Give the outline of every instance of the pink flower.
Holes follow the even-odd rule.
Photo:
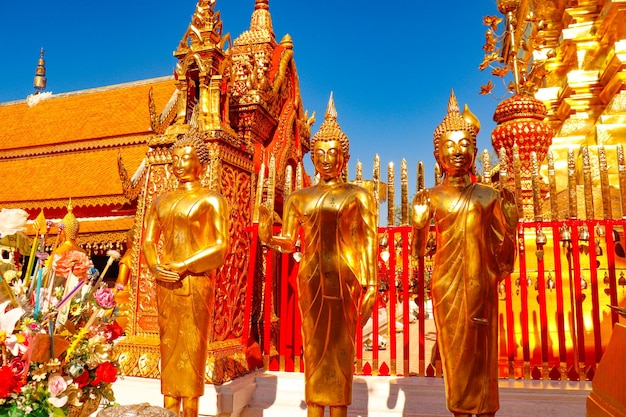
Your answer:
[[[27,372],[28,372],[28,366],[26,362],[20,358],[19,357],[15,357],[10,360],[9,365],[9,366],[15,375],[16,377],[20,378],[25,377]]]
[[[85,279],[90,268],[93,268],[93,261],[84,253],[76,250],[72,250],[60,255],[56,255],[52,263],[52,267],[57,275],[67,278],[71,272],[80,279]]]
[[[59,396],[64,393],[68,386],[68,382],[66,380],[62,375],[56,373],[50,375],[48,379],[48,389],[50,396],[47,401],[55,407],[61,408],[67,403],[68,399],[67,395]]]
[[[67,388],[67,383],[61,374],[56,373],[49,376],[48,383],[48,388],[50,395],[55,397],[64,392]]]
[[[94,298],[97,303],[99,307],[106,309],[114,308],[116,304],[114,292],[107,287],[100,287],[94,294]]]

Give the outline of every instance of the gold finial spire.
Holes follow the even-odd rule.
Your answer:
[[[41,48],[40,52],[40,56],[36,70],[33,85],[37,93],[43,91],[46,87],[47,82],[45,65],[44,54],[44,48]]]
[[[272,23],[271,18],[269,11],[269,0],[256,0],[254,10],[251,21],[250,29],[253,31],[258,30],[265,30],[269,32],[269,33],[273,33]]]
[[[342,131],[340,126],[337,121],[337,113],[332,92],[331,92],[325,115],[325,120],[321,125],[319,131],[315,134],[311,140],[311,149],[313,148],[316,141],[319,140],[327,141],[332,140],[339,140],[341,143],[345,161],[347,162],[349,158],[349,141],[347,135]]]
[[[71,202],[71,197],[67,207],[67,213],[64,217],[61,222],[64,226],[64,230],[65,232],[66,238],[71,239],[76,239],[78,232],[79,228],[79,224],[77,219],[73,213],[73,208]]]
[[[476,144],[477,129],[480,125],[477,118],[468,110],[467,115],[465,110],[463,116],[460,112],[457,100],[453,90],[451,92],[448,104],[448,111],[441,124],[436,129],[434,133],[434,144],[435,150],[439,150],[439,141],[441,136],[445,133],[455,131],[467,131],[471,136],[475,146]]]
[[[235,46],[270,42],[275,42],[275,36],[272,25],[271,15],[269,11],[269,0],[255,0],[255,6],[251,18],[250,29],[242,33],[234,42]]]

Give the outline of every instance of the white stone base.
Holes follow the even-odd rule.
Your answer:
[[[199,400],[199,412],[201,416],[224,417],[238,417],[249,404],[254,393],[257,374],[254,373],[220,385],[206,384],[205,393]],[[117,403],[121,405],[128,405],[146,403],[156,406],[163,407],[163,396],[160,390],[160,380],[156,379],[133,377],[123,377],[114,383],[113,388]]]
[[[222,385],[207,385],[204,396],[200,399],[200,415],[216,417],[307,417],[306,406],[304,399],[304,379],[302,373],[268,372],[259,371]],[[443,382],[442,378],[408,377],[387,377],[370,376],[354,378],[353,391],[353,403],[348,409],[349,417],[438,417],[452,415],[446,410]],[[585,400],[591,389],[591,382],[547,381],[516,381],[502,379],[500,383],[500,410],[496,415],[504,417],[559,417],[585,416]],[[146,403],[163,407],[163,401],[159,380],[127,377],[116,382],[113,387],[119,405],[126,405]]]

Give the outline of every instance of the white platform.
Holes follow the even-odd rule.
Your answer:
[[[202,416],[221,417],[306,417],[306,406],[304,402],[304,383],[303,374],[260,371],[221,385],[207,385],[204,396],[200,399],[200,412]],[[415,417],[428,417],[451,416],[445,405],[443,382],[442,378],[404,377],[355,377],[353,388],[353,403],[347,410],[350,417],[383,417],[392,416]],[[522,381],[500,380],[500,406],[499,417],[535,417],[586,416],[586,399],[591,389],[591,382],[547,381]],[[115,383],[114,389],[118,404],[123,405],[146,403],[163,406],[159,380],[127,377]]]

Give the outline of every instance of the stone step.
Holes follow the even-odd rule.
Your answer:
[[[367,416],[383,417],[392,416],[415,417],[434,417],[451,415],[446,408],[443,382],[442,378],[406,377],[387,377],[370,376],[353,378],[353,403],[348,409],[348,417]],[[587,382],[549,381],[520,381],[500,380],[500,410],[496,415],[510,417],[540,417],[585,416],[586,399],[591,389],[591,384]],[[304,380],[302,374],[296,373],[264,372],[256,376],[255,381],[256,386],[248,407],[243,410],[241,417],[306,417],[306,406],[304,402]]]

